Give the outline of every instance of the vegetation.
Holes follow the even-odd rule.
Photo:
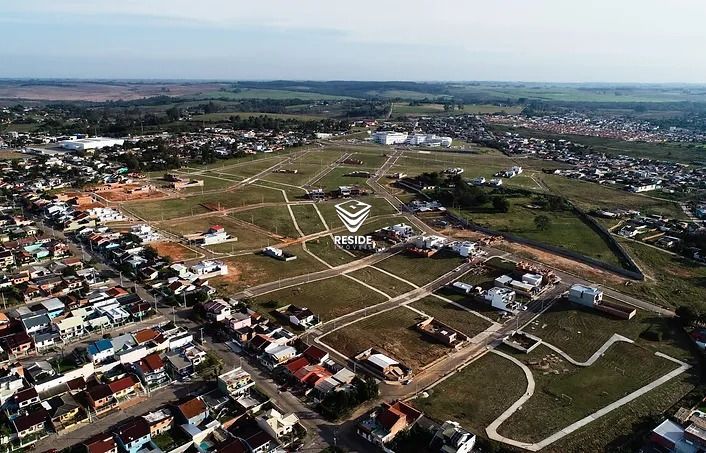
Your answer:
[[[347,418],[351,411],[364,402],[378,398],[379,390],[377,381],[371,378],[362,379],[357,377],[352,382],[353,388],[347,391],[335,391],[327,393],[323,400],[317,405],[317,411],[323,415],[326,419],[333,420],[338,420]]]

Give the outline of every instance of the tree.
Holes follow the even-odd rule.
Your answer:
[[[508,212],[510,208],[510,204],[508,200],[504,197],[496,196],[497,197],[493,197],[492,201],[493,207],[497,212],[507,213]]]
[[[692,307],[686,306],[680,306],[675,309],[675,313],[681,321],[685,326],[690,326],[699,318],[699,314],[694,311]]]
[[[534,218],[534,223],[538,231],[544,231],[550,226],[551,222],[550,218],[544,215],[539,215]]]

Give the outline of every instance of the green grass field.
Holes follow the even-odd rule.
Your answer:
[[[494,354],[486,354],[429,391],[429,398],[412,400],[412,404],[426,415],[439,423],[449,420],[457,421],[464,427],[480,437],[485,437],[485,428],[522,395],[526,388],[526,380],[522,370],[509,361]]]
[[[305,252],[299,244],[284,248],[297,256],[296,260],[288,262],[281,261],[258,253],[228,258],[223,259],[229,267],[229,275],[211,279],[209,283],[221,294],[226,296],[243,290],[249,287],[286,278],[305,274],[325,269],[325,266]]]
[[[594,365],[584,368],[574,367],[543,346],[537,348],[529,354],[517,357],[530,365],[536,384],[534,395],[516,412],[500,426],[498,433],[521,441],[538,441],[548,436],[633,391],[651,382],[676,368],[676,363],[654,356],[653,352],[631,344],[619,343],[609,349]],[[537,417],[538,413],[546,416]]]
[[[313,205],[293,205],[291,208],[293,213],[302,232],[306,235],[317,233],[325,230],[325,228]]]
[[[268,237],[236,223],[231,217],[214,215],[209,217],[190,218],[186,220],[175,220],[163,222],[159,224],[159,228],[178,235],[192,234],[206,232],[212,225],[219,225],[223,226],[227,233],[232,236],[237,237],[238,240],[225,243],[207,246],[206,248],[217,253],[228,253],[246,250],[259,249],[263,248],[269,244],[276,242],[276,239]]]
[[[301,237],[295,228],[290,213],[286,206],[268,206],[230,214],[232,217],[253,224],[266,230],[274,234],[287,237],[294,238]]]
[[[413,327],[420,319],[417,314],[406,308],[401,307],[362,320],[326,335],[321,340],[351,358],[370,347],[381,349],[408,366],[417,371],[422,367],[445,355],[449,349],[442,345],[428,341]]]
[[[280,202],[284,201],[281,191],[255,186],[249,186],[230,192],[221,192],[209,194],[150,201],[137,201],[125,203],[123,206],[131,212],[144,219],[152,221],[173,219],[186,216],[205,213],[220,208],[225,209],[265,202]]]
[[[347,274],[360,280],[382,291],[392,297],[395,297],[413,290],[413,287],[391,276],[371,267],[366,267]]]
[[[376,267],[383,269],[415,284],[420,286],[430,282],[460,265],[463,261],[458,255],[442,252],[440,252],[428,258],[419,257],[401,253],[392,256],[377,264]]]
[[[385,301],[383,296],[343,276],[322,280],[312,283],[284,289],[252,299],[252,304],[255,309],[263,313],[269,312],[275,309],[288,304],[294,304],[298,306],[305,306],[321,317],[323,322]]]
[[[317,100],[331,100],[346,99],[349,97],[322,94],[313,92],[284,90],[251,88],[242,88],[237,91],[217,91],[207,92],[197,96],[189,96],[187,97],[198,99],[229,99],[233,100],[248,99],[273,99],[277,100],[286,99]]]
[[[307,249],[333,267],[351,262],[357,259],[357,257],[347,253],[336,246],[330,236],[325,236],[323,237],[312,240],[306,242]]]
[[[242,119],[254,117],[265,116],[277,119],[307,121],[314,121],[324,119],[324,116],[300,114],[274,113],[261,112],[228,111],[230,112],[223,112],[194,115],[188,120],[195,122],[220,122],[229,121],[230,118],[234,116],[238,116]]]
[[[411,304],[410,306],[417,309],[459,331],[471,338],[487,329],[491,324],[487,321],[469,312],[435,297],[427,297]]]
[[[360,201],[364,202],[371,205],[370,217],[395,214],[397,212],[385,199],[372,196],[365,197],[361,197]],[[320,211],[330,228],[336,228],[344,226],[336,213],[335,204],[345,201],[340,199],[325,202],[321,202],[317,204]],[[365,222],[361,228],[361,231],[368,231],[369,227],[373,221],[369,219]]]

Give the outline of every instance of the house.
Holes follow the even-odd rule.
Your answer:
[[[208,409],[202,399],[195,397],[179,404],[176,407],[177,414],[180,420],[185,423],[197,426],[203,422],[209,414]]]
[[[363,363],[366,367],[386,380],[395,381],[399,381],[407,379],[412,375],[412,369],[381,352],[374,349],[369,349],[357,355],[355,359]]]
[[[146,414],[142,416],[149,425],[151,436],[154,437],[159,435],[171,429],[173,425],[174,417],[168,409],[164,408]]]
[[[205,260],[198,263],[190,268],[191,272],[203,279],[219,276],[228,275],[228,266],[220,261],[209,260]]]
[[[137,417],[123,424],[114,432],[117,442],[121,449],[128,453],[136,453],[151,442],[151,433],[149,424],[143,417]]]
[[[166,371],[165,363],[157,353],[153,353],[138,361],[135,368],[145,385],[151,389],[169,383],[170,379]]]
[[[26,409],[35,404],[38,404],[41,400],[39,397],[38,393],[34,387],[31,387],[26,389],[18,391],[13,397],[12,399],[14,407],[21,411]]]
[[[216,299],[204,303],[203,308],[206,313],[206,317],[211,321],[216,322],[221,322],[226,320],[231,317],[231,306],[227,302],[222,299]]]
[[[454,421],[446,421],[437,429],[431,442],[429,450],[433,452],[446,453],[469,453],[472,451],[476,441],[476,436],[462,428],[460,424]]]
[[[397,433],[410,428],[421,418],[422,413],[400,401],[390,403],[383,403],[381,407],[375,410],[364,420],[357,427],[357,433],[366,440],[382,448],[396,437]]]
[[[33,351],[33,344],[32,339],[26,332],[19,332],[2,338],[3,348],[8,355],[10,359],[26,356]]]
[[[310,345],[301,355],[306,358],[310,364],[322,364],[329,359],[329,353],[314,345]]]
[[[588,307],[593,307],[601,302],[603,297],[603,292],[596,288],[579,284],[575,284],[570,289],[568,295],[568,299],[572,302]]]
[[[112,434],[108,434],[100,433],[86,440],[84,440],[82,444],[86,451],[86,453],[118,453],[118,447]]]
[[[40,352],[47,350],[62,342],[59,331],[54,330],[33,334],[33,340],[37,351]]]
[[[56,323],[58,329],[61,337],[65,340],[73,339],[82,336],[86,333],[85,329],[84,318],[79,316],[71,316],[61,320],[60,322]]]
[[[305,330],[316,326],[321,323],[320,319],[312,311],[305,307],[300,307],[290,304],[278,309],[277,310],[278,315],[294,326]]]
[[[107,384],[111,392],[113,397],[119,401],[127,399],[141,390],[141,385],[139,380],[134,374],[128,374],[128,375]]]
[[[28,436],[40,433],[45,431],[45,425],[49,418],[49,413],[42,407],[33,410],[26,415],[20,416],[12,420],[12,424],[14,425],[15,431],[20,439],[26,438]]]
[[[65,310],[65,306],[63,302],[57,298],[52,298],[47,300],[40,302],[40,304],[45,310],[50,319],[53,319],[63,314]]]
[[[92,343],[88,345],[87,350],[86,348],[88,358],[95,364],[102,363],[112,358],[115,352],[111,341],[106,339],[102,339]]]
[[[295,356],[297,352],[295,348],[290,346],[275,344],[273,343],[266,347],[260,357],[260,362],[269,369],[273,369],[277,366],[285,362]]]
[[[54,431],[58,432],[75,426],[87,420],[86,414],[81,406],[70,393],[65,393],[42,403],[42,405],[48,412]]]
[[[275,408],[271,408],[255,418],[258,426],[264,431],[274,438],[286,445],[289,443],[287,441],[292,439],[295,427],[299,422],[298,417],[293,413],[286,415],[283,414]]]
[[[20,321],[22,325],[25,332],[30,335],[47,330],[50,326],[52,324],[51,319],[46,313],[29,313],[31,314],[24,315],[20,317]]]
[[[178,351],[173,351],[166,354],[166,363],[167,367],[170,371],[172,378],[177,379],[188,379],[195,371],[194,367],[190,361],[185,359]]]
[[[494,287],[487,290],[484,297],[486,301],[490,302],[490,305],[494,308],[516,314],[519,310],[519,304],[516,303],[516,292],[510,288],[500,287]]]
[[[240,420],[229,427],[228,430],[231,435],[245,443],[250,453],[264,453],[272,451],[276,448],[278,444],[276,439],[262,429],[254,419],[248,417]]]
[[[218,387],[223,393],[235,397],[239,397],[245,394],[249,389],[255,385],[255,383],[249,373],[240,368],[236,368],[228,372],[222,374],[218,376]]]
[[[89,405],[89,409],[93,411],[97,415],[103,413],[111,409],[117,405],[117,400],[114,398],[112,389],[106,384],[98,384],[86,389],[85,393],[87,401]]]

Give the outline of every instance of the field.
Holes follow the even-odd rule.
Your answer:
[[[285,237],[296,238],[301,237],[296,230],[289,211],[286,206],[268,206],[231,214],[233,218],[253,224],[276,235]]]
[[[346,96],[340,96],[323,94],[314,92],[281,90],[253,88],[241,88],[235,91],[215,91],[205,92],[193,98],[196,99],[227,99],[231,100],[246,99],[273,99],[277,100],[282,99],[320,100],[331,100],[346,99]]]
[[[326,230],[320,219],[314,206],[312,205],[293,205],[291,208],[293,213],[302,232],[306,235],[317,233]]]
[[[374,217],[384,215],[394,214],[397,212],[395,208],[388,203],[384,198],[379,198],[372,196],[358,198],[361,201],[371,205],[370,217]],[[335,210],[335,204],[342,202],[344,200],[331,200],[333,201],[321,202],[317,204],[320,211],[330,228],[337,228],[343,226]],[[375,221],[368,219],[361,228],[361,231],[368,231],[369,226]]]
[[[394,102],[392,108],[392,117],[403,116],[432,115],[439,115],[484,114],[501,113],[516,114],[522,110],[522,106],[500,106],[488,104],[466,104],[462,110],[445,111],[443,103],[426,103],[418,105],[412,105],[408,102]]]
[[[331,266],[336,266],[348,263],[354,261],[357,257],[342,250],[335,245],[331,236],[325,236],[312,240],[306,242],[307,249],[318,257],[322,259]]]
[[[699,310],[703,309],[702,301],[706,300],[706,267],[680,257],[672,255],[649,246],[632,241],[622,240],[621,242],[645,273],[654,279],[641,282],[636,282],[628,286],[616,288],[621,291],[668,307],[677,307],[681,305],[687,305]]]
[[[428,258],[419,257],[401,253],[392,256],[377,264],[376,267],[383,269],[415,284],[420,286],[430,282],[459,266],[464,261],[457,255],[444,252],[440,252]]]
[[[478,436],[485,436],[485,428],[501,414],[525,392],[526,380],[522,370],[507,360],[494,354],[486,354],[430,390],[428,398],[412,400],[413,405],[424,412],[427,416],[440,423],[449,420],[455,420]]]
[[[439,299],[435,297],[427,297],[411,304],[411,307],[415,308],[459,331],[471,338],[487,329],[491,324],[487,321],[465,310]]]
[[[284,289],[252,299],[251,303],[255,309],[263,313],[267,313],[275,309],[288,304],[307,307],[321,317],[322,321],[327,321],[369,306],[384,302],[385,298],[381,295],[343,276],[339,276],[308,284]]]
[[[498,433],[521,441],[538,441],[660,377],[676,368],[676,363],[654,356],[653,352],[631,344],[617,343],[607,351],[593,366],[578,369],[560,358],[552,351],[542,345],[529,354],[517,356],[532,369],[536,385],[534,395],[516,412],[500,426]],[[551,414],[551,416],[535,417],[534,414]]]
[[[446,347],[426,340],[414,327],[419,320],[417,314],[407,308],[401,307],[362,320],[326,335],[321,338],[323,342],[349,357],[353,357],[366,349],[373,347],[383,350],[406,365],[416,371],[443,356],[450,350]]]
[[[207,113],[209,114],[193,115],[188,121],[201,122],[220,122],[229,121],[230,118],[234,116],[238,116],[242,119],[261,116],[266,116],[278,119],[306,121],[313,121],[322,119],[326,117],[316,115],[294,114],[278,113],[256,112],[228,111],[230,112]]]
[[[150,243],[150,245],[159,255],[168,257],[173,261],[180,261],[198,258],[198,254],[181,244],[174,242],[168,242],[163,242]]]
[[[222,259],[229,267],[229,275],[215,278],[210,280],[210,284],[224,296],[228,296],[252,286],[274,281],[281,279],[305,274],[325,269],[324,265],[317,261],[303,250],[298,244],[284,249],[296,255],[298,259],[288,262],[281,261],[261,254],[252,254]]]
[[[600,235],[569,210],[565,211],[550,211],[542,209],[533,209],[527,206],[532,206],[533,200],[528,197],[507,197],[510,204],[510,210],[506,213],[493,212],[489,208],[488,212],[474,212],[460,211],[461,216],[479,225],[498,231],[511,233],[526,238],[578,252],[611,264],[620,265],[620,261]],[[550,221],[549,225],[543,230],[539,230],[534,222],[534,218],[541,215],[548,217]]]
[[[414,288],[407,284],[372,267],[367,267],[349,273],[347,274],[360,280],[382,291],[392,297],[395,297],[413,290]]]
[[[283,202],[283,197],[280,191],[262,187],[248,186],[231,192],[221,192],[213,194],[198,195],[160,200],[128,202],[123,205],[128,211],[146,220],[152,221],[172,219],[197,214],[201,214],[219,209],[226,209],[266,202]]]

